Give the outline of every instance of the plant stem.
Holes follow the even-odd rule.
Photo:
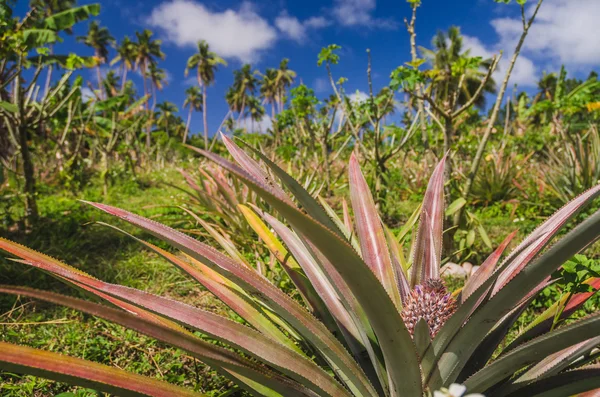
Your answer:
[[[533,13],[528,22],[525,21],[524,13],[522,14],[523,22],[523,31],[520,38],[506,72],[502,85],[500,89],[484,134],[478,148],[467,178],[463,192],[462,197],[466,199],[469,195],[476,175],[478,170],[490,136],[496,122],[506,89],[511,75],[525,40],[539,10],[543,0],[538,0]],[[464,205],[455,215],[453,225],[458,225],[462,218],[465,209]]]

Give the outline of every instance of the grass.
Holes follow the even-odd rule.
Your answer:
[[[196,283],[162,259],[142,248],[139,244],[111,229],[94,223],[100,221],[122,225],[114,219],[82,203],[78,199],[100,201],[138,213],[175,227],[189,226],[182,216],[182,210],[175,207],[185,201],[185,193],[161,182],[181,180],[175,169],[150,172],[137,179],[122,179],[110,189],[107,197],[103,197],[100,183],[92,183],[77,194],[52,186],[42,187],[39,199],[41,218],[35,230],[26,234],[12,228],[0,232],[2,236],[21,243],[75,266],[105,281],[124,285],[171,297],[223,315],[231,315],[227,308]],[[133,372],[190,387],[214,397],[233,389],[233,384],[196,360],[179,351],[130,330],[72,310],[29,300],[0,295],[0,340],[50,350],[115,366]],[[509,203],[474,209],[495,246],[512,230],[519,229],[517,241],[533,230],[545,217],[525,209],[512,216],[513,210]],[[95,391],[34,377],[0,372],[0,396],[99,396]],[[76,295],[74,290],[41,272],[0,257],[0,284],[24,285]],[[417,206],[418,196],[408,200],[398,200],[393,209],[394,227],[400,227]],[[541,297],[536,308],[528,312],[517,322],[516,328],[525,326],[557,296],[552,292],[552,299]],[[468,261],[477,264],[490,252],[481,241],[476,241],[473,251],[478,253]],[[586,303],[585,311],[592,312],[598,308],[598,299]],[[20,215],[18,206],[12,206],[8,217],[16,218]],[[150,238],[151,242],[166,247],[160,241]],[[134,234],[140,234],[137,230],[125,227]],[[240,390],[233,395],[245,395]],[[594,253],[600,248],[597,244]]]
[[[128,181],[112,187],[107,198],[103,198],[99,187],[94,184],[83,190],[77,197],[65,191],[41,195],[39,202],[41,217],[39,225],[32,233],[4,232],[2,236],[27,245],[77,267],[101,279],[178,299],[194,305],[225,314],[228,310],[199,286],[161,258],[141,248],[139,244],[111,229],[92,223],[97,221],[114,222],[111,218],[81,203],[78,199],[101,201],[171,224],[180,219],[181,210],[170,206],[183,202],[183,194],[176,189],[153,181],[175,180],[178,175],[174,169],[146,175],[138,181]],[[189,387],[214,395],[231,388],[232,384],[201,363],[178,351],[137,333],[75,311],[46,304],[7,296],[0,296],[0,340],[41,348],[91,360]],[[97,396],[96,392],[38,378],[5,373],[0,375],[0,396],[50,396],[71,391],[76,396]],[[73,290],[62,283],[34,269],[0,258],[0,283],[29,286],[72,294]]]

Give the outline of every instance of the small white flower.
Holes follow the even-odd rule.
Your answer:
[[[484,395],[477,393],[472,394],[464,395],[467,389],[466,386],[458,384],[451,384],[449,389],[443,388],[439,391],[434,391],[434,397],[485,397]]]

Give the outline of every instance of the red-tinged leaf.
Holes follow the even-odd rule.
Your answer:
[[[600,337],[595,337],[583,342],[576,344],[546,357],[540,361],[517,379],[514,383],[526,383],[539,379],[537,378],[545,377],[556,374],[566,368],[575,360],[588,353],[600,344]]]
[[[564,308],[558,320],[563,320],[569,318],[573,312],[580,309],[582,305],[600,289],[600,278],[596,278],[585,281],[585,283],[591,286],[594,291],[576,294],[571,297],[565,295],[560,301],[556,302],[536,318],[528,327],[523,330],[521,334],[511,342],[509,346],[504,349],[503,353],[511,350],[517,346],[536,337],[550,330],[554,321],[559,305],[564,305],[564,302],[568,300],[567,304]]]
[[[120,369],[56,353],[0,342],[0,368],[6,371],[34,375],[72,384],[90,387],[108,393],[121,396],[152,396],[156,397],[189,396],[202,396],[202,394],[150,378],[127,372]]]
[[[595,389],[597,390],[593,390],[579,394],[575,397],[600,397],[600,389]]]
[[[294,258],[280,242],[277,238],[255,212],[247,206],[240,204],[238,208],[254,231],[256,232],[272,254],[278,261],[290,279],[297,288],[305,303],[314,314],[315,310],[315,305],[324,307],[323,301],[317,302],[313,301],[316,299],[321,300],[301,268]]]
[[[396,239],[392,232],[386,227],[385,230],[387,243],[390,249],[390,253],[395,281],[403,303],[410,293],[410,287],[407,276],[407,269],[408,267],[403,253],[401,244]]]
[[[476,310],[468,321],[450,343],[447,348],[448,354],[440,359],[439,366],[444,372],[440,378],[442,383],[453,382],[462,369],[465,358],[469,356],[496,323],[500,319],[520,302],[527,293],[538,286],[562,264],[577,253],[588,247],[600,238],[599,230],[600,220],[600,211],[597,211],[578,225],[515,276],[511,281],[495,295],[490,298]],[[429,386],[436,387],[438,383],[434,382]],[[547,236],[543,234],[537,239],[543,239]],[[536,246],[535,242],[530,246]]]
[[[501,273],[495,286],[493,292],[495,294],[501,289],[525,267],[530,263],[533,258],[540,252],[565,224],[587,204],[600,194],[600,184],[583,193],[576,198],[569,202],[537,228],[519,245],[503,263],[501,267]],[[526,246],[533,247],[529,255],[523,255],[522,252]]]
[[[587,397],[596,396],[600,395],[599,393],[588,394],[590,390],[594,390],[600,387],[600,365],[591,365],[580,369],[565,372],[546,378],[541,379],[516,390],[510,393],[503,395],[503,397],[562,397],[566,396]]]
[[[349,290],[339,277],[339,273],[330,267],[323,268],[321,264],[327,260],[321,256],[315,257],[316,247],[309,244],[310,250],[289,228],[272,216],[254,207],[255,211],[269,224],[285,243],[309,280],[319,297],[325,305],[322,309],[324,313],[316,313],[334,334],[342,335],[350,350],[370,377],[376,385],[377,374],[370,372],[373,368],[367,357],[371,357],[377,363],[376,355],[371,347],[371,342],[356,313],[358,305],[353,297],[349,296]],[[325,273],[334,274],[334,278],[331,282]],[[331,284],[337,280],[340,289]],[[342,296],[337,292],[341,290]]]
[[[262,181],[270,186],[275,195],[280,199],[291,203],[291,201],[286,193],[275,182],[270,175],[261,168],[259,164],[234,143],[230,138],[223,134],[220,135],[227,149],[232,156],[241,167],[255,178]]]
[[[166,326],[149,319],[153,314],[137,307],[134,314],[87,301],[54,293],[22,287],[8,286],[0,286],[0,293],[5,293],[33,298],[68,307],[118,324],[184,350],[218,371],[228,373],[245,384],[244,378],[252,379],[282,393],[283,397],[289,395],[300,396],[312,395],[310,391],[305,387],[247,359],[229,350],[224,349],[197,337],[190,332],[178,327]]]
[[[208,232],[225,251],[227,254],[241,263],[245,264],[247,267],[252,268],[250,264],[244,256],[244,255],[239,252],[230,238],[221,231],[219,231],[212,226],[192,211],[183,207],[178,207],[180,208],[191,216]]]
[[[412,258],[411,283],[413,287],[424,282],[429,279],[434,279],[439,278],[439,269],[441,261],[444,212],[444,169],[446,156],[444,156],[435,169],[429,181],[427,189],[424,197],[421,211],[419,227],[416,236]]]
[[[343,238],[343,232],[338,229],[336,225],[310,193],[297,181],[260,151],[254,148],[245,142],[241,141],[244,145],[260,158],[281,181],[287,188],[303,209],[309,216]],[[317,169],[312,175],[316,174]]]
[[[277,198],[271,191],[244,170],[219,156],[197,148],[202,155],[233,173],[279,212],[289,223],[299,235],[310,236],[310,241],[329,259],[331,264],[339,273],[362,308],[375,333],[385,359],[387,371],[391,380],[390,388],[395,388],[397,393],[410,395],[422,393],[421,374],[418,364],[414,343],[393,302],[374,274],[370,271],[364,262],[346,241],[342,234],[331,229],[300,211],[295,207]]]
[[[352,232],[353,230],[353,224],[349,211],[348,205],[346,199],[342,199],[342,204],[343,216],[344,224],[348,231]]]
[[[256,297],[265,303],[309,341],[326,357],[333,362],[346,377],[344,381],[363,389],[368,394],[375,394],[364,373],[338,340],[328,331],[326,327],[301,306],[260,275],[210,247],[184,234],[159,223],[108,205],[88,202],[91,205],[141,228],[155,236],[162,239],[231,280],[241,287],[251,296]]]
[[[203,189],[199,187],[195,181],[191,176],[191,175],[184,170],[182,169],[177,169],[184,178],[188,184],[193,190],[197,191],[201,191]]]
[[[361,253],[364,261],[375,274],[384,287],[399,310],[402,308],[402,302],[396,281],[396,273],[402,278],[403,274],[402,269],[394,270],[383,226],[367,183],[360,169],[358,161],[354,153],[350,157],[349,172],[349,181],[351,201],[355,218],[356,229],[361,248]]]
[[[69,266],[48,261],[39,261],[34,258],[28,258],[25,252],[21,252],[20,256],[25,259],[27,264],[78,282],[110,295],[114,296],[187,326],[207,334],[216,339],[229,344],[241,350],[257,359],[274,367],[299,382],[307,382],[306,386],[318,393],[325,393],[334,396],[347,396],[346,390],[320,368],[303,356],[246,326],[212,313],[198,309],[183,303],[144,292],[139,290],[103,282],[81,274]]]
[[[499,260],[505,250],[517,233],[517,231],[515,231],[508,235],[505,239],[487,259],[483,263],[479,268],[467,281],[462,290],[461,301],[463,302],[486,280],[492,275]]]
[[[162,249],[150,243],[140,239],[114,226],[107,225],[122,233],[123,233],[143,244],[188,274],[201,284],[252,326],[265,335],[299,353],[303,354],[301,350],[274,325],[267,317],[262,308],[251,299],[241,288],[200,262],[193,260],[193,265],[185,260]]]
[[[483,393],[514,374],[516,368],[524,368],[536,363],[552,354],[592,338],[598,337],[600,330],[600,316],[596,314],[588,316],[563,327],[556,329],[551,333],[539,337],[518,347],[502,357],[497,359],[476,373],[464,382],[469,391]],[[531,394],[522,394],[526,397]]]
[[[331,314],[339,326],[332,325],[332,332],[339,332],[340,328],[345,330],[358,339],[358,332],[349,315],[342,303],[339,296],[334,288],[330,283],[309,250],[304,246],[299,238],[288,228],[274,217],[264,212],[258,212],[262,217],[273,229],[277,235],[279,235],[303,270],[318,294],[325,304],[328,312],[320,314],[325,317],[325,321]]]

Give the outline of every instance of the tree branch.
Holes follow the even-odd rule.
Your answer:
[[[481,82],[478,88],[471,98],[460,108],[453,112],[451,115],[452,118],[456,118],[465,111],[472,106],[481,94],[485,86],[490,79],[498,64],[498,63],[502,56],[502,52],[498,56],[494,56],[492,63],[488,69],[487,74]]]

